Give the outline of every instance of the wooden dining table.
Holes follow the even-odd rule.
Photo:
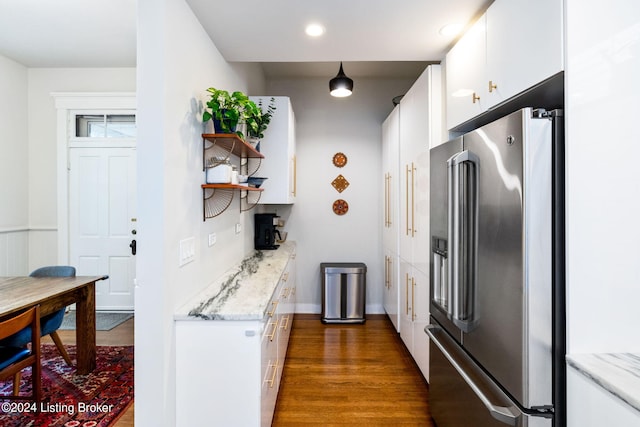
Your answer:
[[[0,277],[0,321],[14,314],[39,304],[41,316],[45,316],[69,305],[76,303],[76,319],[77,373],[82,374],[88,374],[96,368],[96,337],[95,314],[95,282],[109,277],[107,276],[44,277],[19,276],[21,277]]]

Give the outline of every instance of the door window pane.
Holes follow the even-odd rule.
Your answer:
[[[136,126],[135,115],[76,115],[76,137],[97,138],[136,138]]]

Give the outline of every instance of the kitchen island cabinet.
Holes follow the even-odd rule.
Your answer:
[[[567,427],[593,427],[606,425],[615,426],[640,426],[640,354],[624,353],[622,354],[585,354],[567,355],[568,368],[567,373],[567,404],[568,412]]]
[[[256,251],[185,304],[174,316],[176,324],[176,375],[177,405],[176,426],[210,425],[212,416],[219,425],[270,426],[274,411],[295,307],[295,242],[285,242],[275,251]]]

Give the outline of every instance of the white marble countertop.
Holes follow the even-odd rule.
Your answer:
[[[295,242],[286,241],[276,250],[267,250],[255,251],[239,264],[230,269],[201,292],[192,298],[174,313],[174,320],[262,320],[268,308],[269,302],[290,257],[295,251]]]
[[[640,354],[634,353],[608,353],[604,354],[571,354],[566,357],[568,364],[593,381],[601,387],[637,410],[640,411]]]

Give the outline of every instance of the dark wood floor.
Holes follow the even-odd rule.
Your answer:
[[[429,414],[428,399],[428,386],[387,317],[383,315],[370,316],[364,325],[323,325],[318,316],[296,315],[292,331],[273,421],[273,427],[304,426],[435,426]]]

